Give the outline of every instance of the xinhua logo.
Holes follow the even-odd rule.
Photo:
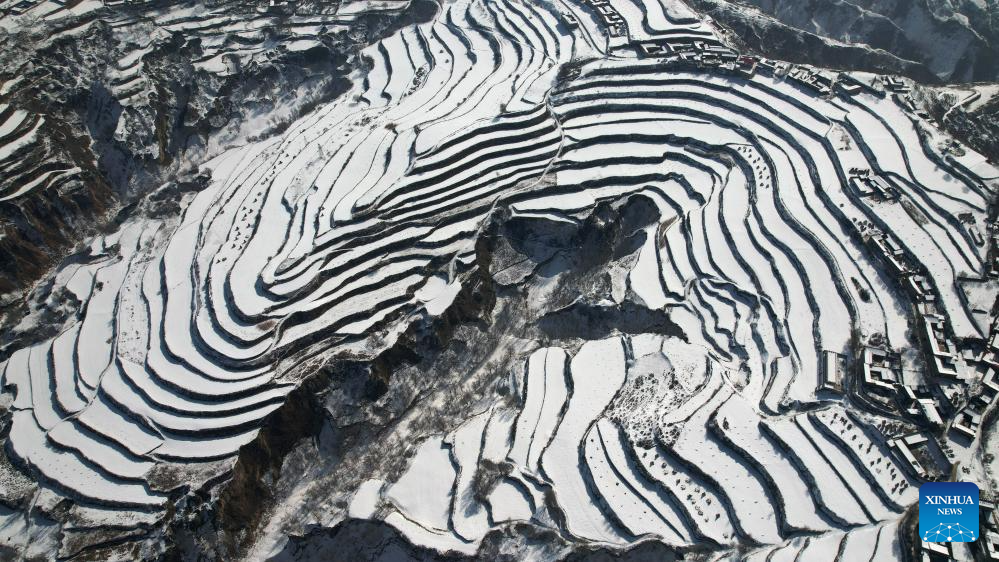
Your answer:
[[[972,542],[978,538],[979,528],[979,488],[975,484],[967,482],[939,482],[923,484],[920,488],[919,517],[919,534],[924,542]]]

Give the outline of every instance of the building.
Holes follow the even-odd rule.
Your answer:
[[[936,402],[931,398],[921,398],[916,400],[915,406],[921,419],[932,428],[938,428],[943,427],[944,421]]]
[[[777,63],[774,61],[766,58],[762,58],[757,62],[760,72],[770,75],[775,75],[777,68]]]
[[[805,67],[795,66],[787,73],[787,79],[820,95],[828,95],[832,90],[832,81],[828,78]]]
[[[969,406],[958,412],[951,427],[952,431],[971,440],[975,439],[982,420],[982,416]]]
[[[638,49],[640,53],[646,57],[660,57],[670,53],[671,50],[668,45],[651,42],[643,42],[638,44]]]
[[[862,378],[864,386],[871,391],[887,395],[893,395],[900,379],[899,374],[899,357],[883,349],[867,346],[863,352],[863,366]]]
[[[942,543],[930,542],[921,542],[921,562],[948,562],[953,560],[952,543],[946,542]]]
[[[841,81],[837,81],[835,84],[836,91],[845,95],[850,96],[859,95],[862,91],[862,87],[856,84]]]
[[[894,201],[899,199],[899,193],[896,187],[890,183],[882,176],[878,174],[871,174],[869,169],[858,172],[850,178],[850,184],[861,197],[874,197],[883,201]]]
[[[915,433],[903,437],[892,439],[889,443],[891,448],[902,462],[902,465],[909,469],[913,475],[920,479],[924,480],[928,478],[928,473],[916,457],[913,452],[916,448],[926,445],[929,439],[926,436],[919,433]]]
[[[996,369],[990,366],[983,377],[981,384],[982,384],[982,394],[988,398],[990,405],[996,401],[999,396],[999,383],[996,379]]]
[[[897,243],[884,233],[875,230],[867,236],[866,240],[869,246],[887,267],[890,273],[898,277],[906,276],[912,272],[904,251]]]
[[[902,79],[892,76],[885,75],[881,78],[886,90],[897,93],[909,93],[911,89]]]
[[[917,389],[908,385],[899,385],[897,399],[905,413],[933,429],[943,427],[945,423],[939,403],[926,388],[921,387]]]
[[[921,275],[911,275],[905,279],[905,287],[917,303],[931,303],[936,301],[935,292],[927,277]]]
[[[846,366],[845,357],[841,354],[830,351],[823,351],[822,361],[820,371],[820,381],[818,387],[819,391],[842,393],[843,389],[842,385]]]
[[[899,93],[895,93],[894,96],[895,101],[906,110],[910,112],[915,113],[919,110],[914,100],[911,95],[907,94]]]
[[[947,335],[947,328],[946,319],[936,314],[923,314],[921,323],[922,333],[929,352],[932,356],[931,370],[935,376],[952,379],[965,378],[955,344]]]
[[[625,21],[613,7],[608,0],[586,0],[585,4],[595,11],[605,25],[611,37],[621,37],[629,35]]]
[[[837,84],[841,86],[855,86],[859,88],[863,91],[881,98],[885,97],[886,94],[884,90],[876,84],[872,84],[860,79],[852,74],[851,73],[843,72],[837,76]]]
[[[15,4],[9,8],[9,13],[14,16],[21,15],[29,10],[37,4],[30,0],[23,0]]]

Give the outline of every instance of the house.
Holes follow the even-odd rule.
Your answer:
[[[837,84],[841,87],[854,86],[865,92],[876,96],[882,98],[886,95],[884,90],[876,84],[872,84],[855,76],[850,73],[844,72],[837,75]]]
[[[929,351],[933,358],[931,366],[934,376],[953,379],[964,378],[964,374],[955,344],[947,335],[947,328],[946,319],[936,314],[923,314],[922,319],[922,332]]]
[[[978,430],[981,424],[982,416],[969,406],[958,412],[951,427],[951,430],[965,437],[970,440],[974,440],[977,436]]]
[[[866,241],[875,253],[888,268],[891,274],[898,277],[903,277],[912,272],[908,265],[904,250],[900,247],[889,237],[883,233],[878,231],[874,231],[868,235]]]
[[[739,75],[740,74],[748,79],[755,75],[757,68],[757,60],[755,57],[743,55],[738,57],[737,62]]]
[[[927,562],[943,562],[952,560],[952,547],[950,542],[929,542],[921,541],[921,560]]]
[[[936,301],[936,296],[930,281],[924,275],[911,275],[905,279],[905,287],[913,298],[918,303],[929,303]]]
[[[899,367],[899,359],[897,355],[876,347],[866,346],[862,352],[863,362],[863,383],[865,387],[874,392],[887,395],[895,394],[895,390],[900,378],[898,373]]]
[[[921,398],[916,400],[915,406],[919,414],[923,421],[933,428],[939,428],[944,425],[944,421],[937,406],[936,401],[931,398]]]
[[[643,42],[638,44],[638,49],[641,55],[648,57],[660,57],[669,53],[671,49],[666,45],[653,42]]]
[[[906,110],[913,113],[917,113],[918,109],[913,98],[907,94],[895,93],[894,96],[895,101]]]
[[[23,0],[15,4],[10,8],[10,15],[20,15],[26,12],[36,5],[36,3],[30,0]]]
[[[835,89],[839,92],[846,95],[851,96],[861,93],[862,89],[860,85],[840,81],[835,82]]]
[[[935,429],[945,426],[944,417],[941,413],[940,405],[928,390],[922,387],[918,389],[908,385],[898,385],[897,401],[906,414],[921,421],[925,425]]]
[[[998,397],[999,399],[999,383],[996,379],[996,369],[993,367],[989,367],[982,379],[982,395],[987,397],[990,405],[995,402]]]
[[[775,61],[765,58],[760,58],[757,64],[760,71],[766,74],[771,75],[775,75],[777,68],[777,64]]]
[[[611,4],[606,0],[586,0],[586,4],[596,12],[606,26],[608,33],[611,37],[619,37],[628,35],[626,24],[624,20]]]
[[[919,433],[915,433],[903,437],[892,439],[889,443],[890,447],[896,454],[902,462],[902,465],[909,469],[916,477],[924,480],[928,478],[928,473],[913,453],[915,449],[928,443],[928,437]]]
[[[820,371],[820,381],[818,387],[819,391],[842,393],[843,389],[842,385],[845,371],[845,357],[841,354],[830,351],[823,351],[822,361]]]
[[[898,200],[899,196],[898,190],[882,176],[877,174],[872,175],[868,169],[863,172],[858,173],[850,178],[850,184],[861,197],[874,197],[883,201],[893,201]]]
[[[827,78],[806,68],[796,66],[791,69],[787,76],[789,80],[814,92],[820,95],[828,95],[831,91],[832,82]]]
[[[911,89],[902,79],[892,76],[885,75],[881,78],[886,90],[898,93],[908,93]]]

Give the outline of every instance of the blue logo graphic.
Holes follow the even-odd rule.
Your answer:
[[[971,542],[977,540],[979,533],[979,488],[975,484],[967,482],[937,482],[924,484],[920,488],[919,515],[919,535],[924,542]]]

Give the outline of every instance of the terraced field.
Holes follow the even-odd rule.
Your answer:
[[[567,1],[459,0],[440,4],[432,21],[402,27],[363,51],[369,66],[351,75],[351,91],[297,119],[286,131],[230,149],[200,166],[212,176],[204,190],[182,195],[178,217],[134,216],[53,273],[49,281],[81,304],[55,337],[13,351],[0,368],[8,419],[3,469],[8,507],[0,508],[1,539],[14,552],[48,549],[59,554],[161,552],[153,538],[195,494],[215,494],[299,385],[338,360],[369,362],[400,342],[414,325],[454,320],[474,284],[488,278],[499,300],[526,293],[525,308],[546,317],[541,330],[492,334],[517,344],[511,370],[493,375],[510,385],[472,399],[445,431],[417,432],[407,420],[391,427],[406,445],[394,455],[400,471],[353,475],[365,479],[330,516],[309,521],[330,527],[344,517],[382,520],[417,547],[474,555],[498,532],[522,524],[555,531],[564,543],[621,550],[649,540],[721,560],[901,560],[907,545],[903,519],[925,477],[901,466],[888,441],[921,422],[863,388],[863,347],[902,351],[898,385],[926,385],[937,376],[924,359],[919,319],[934,313],[958,348],[949,356],[964,381],[981,379],[989,364],[995,294],[990,211],[999,171],[973,151],[953,147],[929,122],[866,74],[855,76],[866,87],[823,91],[753,60],[709,65],[710,52],[733,54],[711,26],[676,0]],[[204,69],[225,73],[271,50],[264,18],[257,24],[191,10],[153,21],[156,32],[201,37]],[[52,187],[76,173],[71,167],[17,171],[43,117],[0,108],[1,200]],[[288,507],[248,538],[275,550],[309,519]],[[122,104],[144,91],[141,49],[119,62],[111,90]],[[590,244],[595,229],[612,229],[624,242],[582,265],[566,248]],[[405,8],[407,2],[344,2],[335,25],[350,25],[358,13]],[[820,390],[828,351],[843,356],[848,366],[838,393]],[[582,307],[621,312],[603,333],[588,333],[577,311]],[[527,236],[506,241],[518,254],[504,262],[486,250],[506,223]],[[308,49],[319,24],[302,17],[300,36],[282,39],[285,49]],[[635,329],[640,314],[666,316],[672,329]],[[41,532],[36,511],[62,529],[60,539]],[[601,284],[572,283],[599,262]],[[890,196],[871,195],[860,179],[874,177]],[[225,26],[243,26],[225,45],[212,43]],[[977,440],[956,453],[977,463]],[[916,276],[923,296],[916,297],[906,283]]]

